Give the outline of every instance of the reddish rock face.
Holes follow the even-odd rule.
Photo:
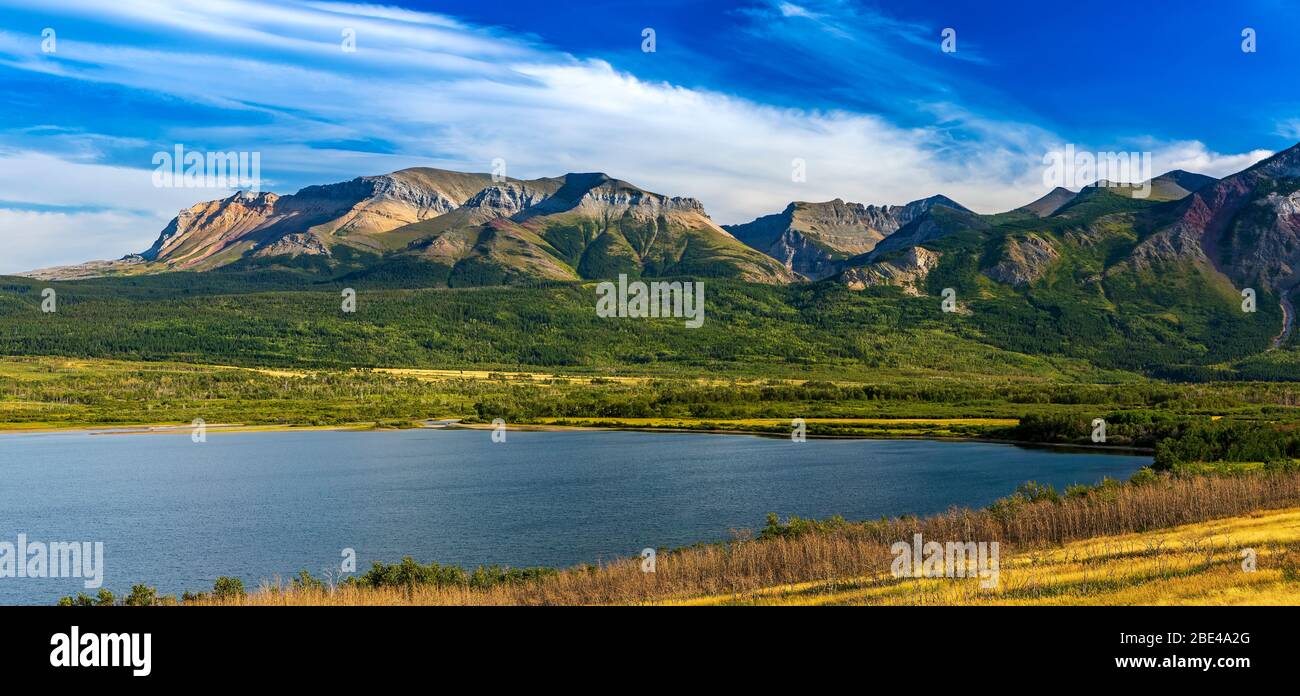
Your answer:
[[[1300,284],[1300,224],[1296,223],[1300,214],[1300,145],[1280,153],[1244,171],[1206,186],[1184,200],[1174,221],[1139,244],[1132,256],[1137,266],[1148,267],[1157,262],[1191,260],[1207,263],[1226,276],[1238,287],[1262,285],[1276,292],[1285,293]]]

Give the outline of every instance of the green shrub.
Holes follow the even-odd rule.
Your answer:
[[[1035,481],[1028,481],[1018,487],[1013,495],[1019,495],[1025,498],[1029,502],[1037,502],[1046,500],[1053,502],[1060,502],[1060,496],[1051,485],[1040,484]]]
[[[222,576],[217,578],[214,584],[213,595],[217,600],[232,600],[245,596],[245,592],[242,580],[237,578]]]
[[[301,590],[324,591],[324,585],[323,581],[312,576],[307,569],[303,569],[297,576],[291,579],[291,584],[294,590]]]
[[[426,565],[418,563],[408,556],[395,564],[373,563],[371,569],[354,580],[357,586],[369,588],[389,587],[411,589],[418,587],[449,587],[456,586],[484,588],[505,584],[527,582],[556,573],[555,569],[541,567],[513,568],[498,566],[481,566],[471,573],[457,566],[430,563]]]
[[[765,526],[759,533],[759,539],[768,539],[782,537],[794,537],[813,532],[827,532],[851,526],[842,516],[838,515],[822,520],[806,519],[795,516],[789,517],[786,523],[782,524],[777,513],[768,513]]]
[[[123,603],[127,606],[153,606],[159,604],[159,599],[155,588],[142,584],[137,584],[132,586],[130,594],[125,598]]]
[[[1159,475],[1150,467],[1142,467],[1130,477],[1130,483],[1137,485],[1146,485],[1154,483],[1159,480]]]

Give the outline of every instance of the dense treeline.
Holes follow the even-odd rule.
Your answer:
[[[1160,470],[1177,470],[1183,465],[1220,462],[1263,463],[1271,468],[1294,469],[1294,460],[1300,459],[1300,423],[1265,423],[1254,421],[1228,420],[1216,421],[1168,413],[1118,412],[1106,416],[1105,443],[1112,445],[1131,445],[1155,448],[1155,469]],[[1090,439],[1095,427],[1087,418],[1069,414],[1032,414],[1022,419],[1018,425],[1007,430],[1008,436],[1023,441],[1084,444],[1097,441]]]
[[[550,367],[659,367],[666,370],[794,371],[817,365],[895,364],[911,358],[903,349],[908,341],[917,342],[933,364],[948,351],[942,335],[920,336],[926,322],[919,309],[824,288],[779,289],[745,284],[708,284],[705,326],[689,331],[681,319],[607,320],[595,315],[595,291],[591,286],[570,285],[462,290],[371,290],[359,285],[356,314],[342,313],[339,288],[234,295],[107,291],[103,285],[53,284],[58,293],[58,313],[41,314],[38,284],[15,292],[13,283],[0,290],[0,313],[6,330],[0,336],[0,353],[11,355],[59,355],[148,360],[179,360],[222,364],[351,367],[381,366],[400,367],[501,366]],[[830,318],[824,312],[822,293],[840,294]],[[861,326],[872,326],[885,338],[863,339]],[[965,349],[979,356],[995,353],[995,349],[974,345]]]
[[[1181,465],[1205,462],[1263,462],[1273,468],[1293,469],[1295,460],[1300,458],[1300,433],[1293,424],[1288,427],[1265,424],[1229,422],[1186,422],[1180,424],[1168,437],[1160,441],[1156,449],[1156,468],[1175,469]]]

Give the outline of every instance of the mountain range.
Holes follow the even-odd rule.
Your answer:
[[[1114,287],[1139,288],[1156,272],[1158,287],[1186,280],[1228,298],[1247,286],[1277,297],[1291,323],[1289,296],[1300,283],[1300,145],[1223,179],[1175,170],[1154,178],[1145,199],[1133,195],[1134,187],[1099,182],[1075,192],[1060,187],[1018,209],[995,215],[979,215],[940,194],[902,205],[872,205],[842,201],[789,203],[783,210],[745,224],[718,226],[696,199],[664,196],[596,172],[520,181],[422,167],[307,188],[290,195],[242,192],[180,211],[148,250],[119,259],[24,273],[42,279],[264,268],[308,269],[356,278],[415,273],[428,285],[475,286],[639,276],[720,277],[774,285],[825,279],[857,289],[892,285],[909,294],[933,294],[934,275],[984,297],[1058,281],[1106,305]]]
[[[238,192],[228,198],[200,203],[178,213],[148,250],[113,261],[36,271],[25,275],[52,280],[111,275],[273,267],[351,269],[363,276],[419,266],[431,283],[457,286],[510,284],[532,280],[574,280],[629,275],[726,277],[761,283],[789,283],[799,277],[770,257],[746,246],[712,221],[697,200],[658,195],[602,174],[573,174],[525,181],[418,167],[329,185],[307,187],[291,195]]]

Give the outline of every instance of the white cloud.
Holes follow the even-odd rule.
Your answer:
[[[783,17],[799,17],[815,19],[821,16],[803,7],[789,2],[779,2],[777,8]]]
[[[115,211],[73,212],[43,212],[0,208],[0,245],[5,250],[0,259],[0,275],[17,273],[55,265],[71,265],[89,260],[118,258],[129,252],[143,251],[151,244],[159,229],[166,224],[166,217]],[[154,230],[143,235],[143,230]]]
[[[151,170],[69,161],[41,153],[25,152],[0,153],[0,202],[21,204],[22,208],[0,208],[0,274],[20,272],[39,268],[121,256],[147,249],[170,219],[182,209],[201,201],[227,196],[230,191],[212,188],[154,188]]]
[[[1161,144],[1154,148],[1152,154],[1154,173],[1158,175],[1170,170],[1179,169],[1221,178],[1245,169],[1275,153],[1269,150],[1259,149],[1239,154],[1227,154],[1210,151],[1204,143],[1197,141],[1180,141]]]
[[[0,64],[141,90],[259,115],[259,125],[186,126],[166,134],[176,142],[217,142],[222,150],[260,150],[263,172],[318,176],[321,183],[419,165],[485,172],[494,158],[506,158],[511,176],[524,178],[599,170],[661,193],[698,197],[719,223],[743,222],[781,209],[789,200],[844,200],[896,204],[941,192],[982,213],[1015,208],[1041,195],[1042,154],[1060,138],[1030,124],[976,117],[952,105],[933,105],[936,126],[904,129],[872,114],[778,108],[723,94],[638,79],[605,63],[547,50],[528,37],[512,37],[432,14],[374,6],[314,3],[273,6],[241,0],[94,3],[78,0],[62,4],[63,11],[141,30],[165,31],[177,48],[158,40],[143,48],[62,37],[57,57],[34,55],[32,38],[0,32]],[[0,219],[0,238],[5,244],[38,228],[42,244],[26,246],[30,265],[49,265],[99,254],[111,257],[145,248],[174,212],[205,197],[193,190],[153,188],[147,161],[136,168],[62,161],[47,154],[0,153],[0,200],[36,205],[100,207],[118,212],[113,219],[107,213],[9,214]],[[1201,143],[1163,144],[1157,163],[1217,175],[1242,168],[1259,155],[1210,153]],[[84,225],[95,214],[99,239],[121,241],[111,252],[87,245],[74,255],[52,247]],[[396,155],[321,150],[313,141],[375,140],[393,144]],[[344,54],[337,43],[340,26],[358,30],[358,52]],[[807,161],[807,183],[791,182],[791,159]]]
[[[198,202],[228,195],[230,191],[214,188],[160,188],[153,185],[152,170],[70,161],[41,153],[27,152],[0,153],[0,201],[23,204],[27,207],[40,206],[103,208],[131,211],[147,211],[172,217],[178,211]]]

